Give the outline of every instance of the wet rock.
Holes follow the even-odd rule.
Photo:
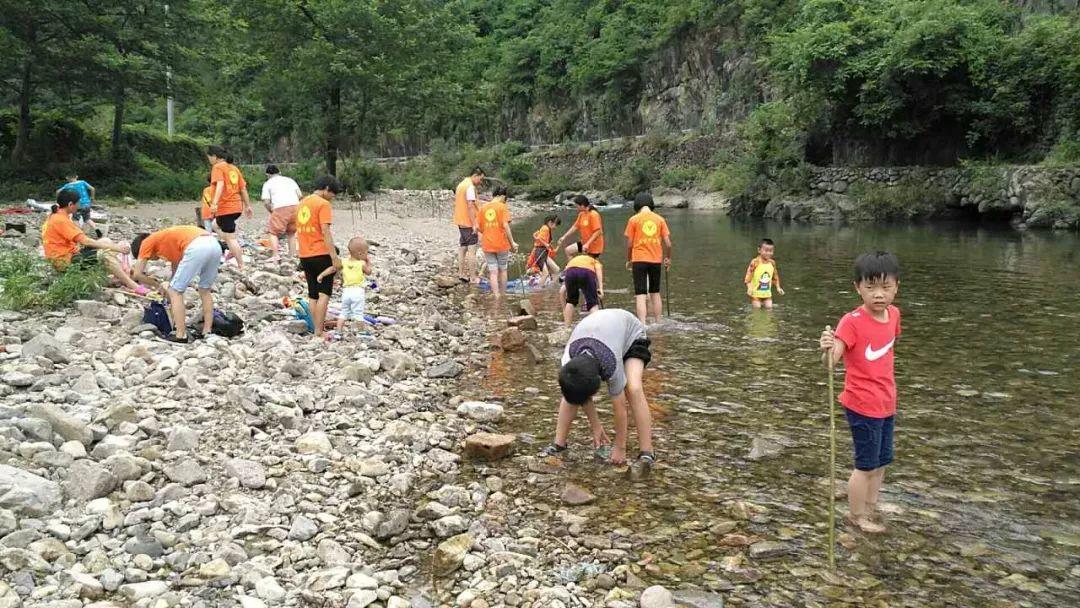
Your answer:
[[[567,483],[564,488],[560,496],[561,500],[568,505],[577,506],[590,504],[598,498],[586,489],[578,485],[571,483]]]
[[[751,448],[747,458],[754,461],[778,457],[783,451],[783,446],[774,440],[766,437],[753,437]]]
[[[71,499],[83,502],[107,496],[117,487],[118,479],[112,472],[101,465],[89,460],[80,460],[73,463],[68,472],[68,476],[63,486],[64,493]]]
[[[474,538],[470,533],[454,536],[440,543],[436,549],[433,561],[433,573],[437,576],[446,576],[460,568],[466,555],[473,544]]]
[[[327,434],[322,432],[310,432],[303,435],[296,440],[294,446],[298,454],[316,454],[323,455],[328,454],[334,449]]]
[[[724,604],[722,595],[698,590],[676,590],[673,594],[673,598],[678,605],[688,608],[723,608]]]
[[[511,453],[516,439],[516,435],[486,433],[476,433],[466,438],[465,447],[466,456],[492,461],[504,458]]]
[[[60,505],[62,498],[61,488],[58,484],[33,474],[11,466],[0,464],[0,508],[11,509],[15,514],[34,517],[52,515]]]
[[[504,409],[502,405],[477,401],[467,401],[460,404],[457,408],[458,413],[473,420],[484,422],[497,422],[503,417]]]
[[[785,555],[791,552],[790,546],[784,543],[775,541],[760,541],[749,546],[749,556],[754,559],[765,560]]]
[[[441,288],[446,289],[452,288],[463,284],[458,278],[447,275],[436,275],[433,280],[436,285]]]
[[[493,342],[496,347],[509,352],[522,350],[525,346],[526,342],[526,338],[523,332],[517,327],[508,327],[495,335]]]
[[[662,586],[653,586],[644,590],[639,601],[640,608],[670,608],[675,606],[674,598],[671,592]]]
[[[458,376],[464,371],[464,367],[455,361],[451,360],[434,366],[426,370],[425,376],[429,378],[454,378]]]
[[[245,459],[235,458],[226,462],[224,469],[227,476],[237,478],[242,486],[251,489],[262,489],[266,484],[266,471],[264,466],[260,463]]]
[[[68,348],[50,335],[43,333],[37,335],[29,341],[22,345],[21,357],[26,360],[33,361],[39,357],[43,357],[55,363],[68,363],[70,359],[67,354]]]
[[[507,321],[508,325],[512,327],[516,327],[524,331],[533,330],[537,329],[538,325],[535,317],[530,315],[522,315],[524,316],[513,317]]]

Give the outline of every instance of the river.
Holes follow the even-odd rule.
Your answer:
[[[602,497],[590,512],[598,534],[624,529],[648,564],[642,575],[651,582],[675,586],[687,583],[726,593],[729,605],[823,605],[837,600],[889,606],[958,605],[964,606],[1067,605],[1080,595],[1080,397],[1080,267],[1080,242],[1075,234],[1013,231],[1007,227],[970,225],[824,226],[742,222],[717,213],[667,210],[676,250],[666,300],[670,318],[650,330],[655,355],[644,381],[656,419],[657,468],[647,480],[631,482],[613,468],[592,461],[584,419],[578,420],[570,442],[576,453],[556,478],[529,473],[518,458],[496,464],[500,475],[526,484],[534,500],[558,509],[558,489],[565,480],[576,481]],[[820,573],[824,561],[828,450],[826,376],[817,354],[817,334],[859,303],[849,276],[857,253],[887,248],[899,257],[903,271],[897,304],[903,312],[903,335],[895,350],[899,396],[895,463],[888,468],[882,500],[891,506],[886,535],[847,537],[836,558],[845,582]],[[484,389],[507,404],[508,418],[499,428],[523,435],[525,452],[537,450],[552,437],[557,403],[556,362],[530,368],[520,355],[495,353]],[[762,236],[772,237],[786,294],[772,312],[750,310],[741,280]],[[621,234],[630,211],[605,211],[608,306],[633,308]],[[748,560],[739,541],[756,538],[780,541],[790,553],[771,560]],[[838,418],[837,478],[845,481],[852,462],[850,436],[842,416]],[[556,291],[531,295],[549,325],[559,309]],[[754,437],[780,450],[779,456],[755,461],[748,458]],[[517,240],[526,245],[541,221],[538,217],[516,220]],[[610,407],[606,399],[599,407],[610,433]],[[558,235],[572,222],[573,212],[565,211]]]

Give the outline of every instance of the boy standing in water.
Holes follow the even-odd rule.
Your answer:
[[[655,322],[659,322],[662,312],[662,301],[660,291],[662,270],[670,270],[672,245],[668,226],[663,217],[653,212],[653,198],[650,193],[639,193],[635,198],[634,205],[635,215],[629,219],[624,233],[627,240],[627,269],[632,271],[635,299],[636,315],[641,322],[646,323],[648,309],[651,304]]]
[[[643,386],[643,373],[651,358],[645,326],[630,312],[620,309],[608,309],[595,312],[584,319],[574,329],[563,355],[558,380],[563,398],[560,405],[554,442],[541,452],[541,456],[556,456],[566,451],[569,431],[579,407],[584,407],[594,438],[594,447],[601,448],[608,442],[592,400],[602,381],[607,382],[614,412],[615,444],[609,460],[611,464],[625,464],[628,435],[628,409],[632,411],[637,429],[640,453],[638,462],[648,468],[655,462],[651,440],[651,417]]]
[[[899,264],[897,258],[887,251],[862,254],[855,261],[854,287],[862,299],[862,305],[844,316],[833,333],[828,326],[818,340],[825,359],[831,365],[842,358],[846,371],[844,389],[839,397],[849,423],[853,441],[855,465],[848,484],[849,523],[868,533],[884,533],[885,527],[876,521],[878,501],[886,466],[893,461],[893,432],[897,398],[894,370],[894,343],[901,333],[900,310],[892,305],[899,287]]]
[[[777,293],[781,296],[785,293],[780,284],[777,264],[773,256],[775,248],[773,241],[768,238],[763,238],[760,242],[758,249],[758,256],[752,259],[744,276],[744,283],[753,308],[758,309],[763,306],[767,309],[773,309],[772,289],[775,285]]]

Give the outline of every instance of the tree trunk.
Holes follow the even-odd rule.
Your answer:
[[[16,139],[12,152],[12,164],[19,167],[25,163],[28,149],[31,123],[31,97],[33,85],[33,68],[36,51],[34,41],[36,37],[35,30],[31,29],[28,35],[30,46],[22,71],[18,98],[19,102],[19,112]]]
[[[119,158],[123,143],[122,138],[122,130],[124,122],[124,117],[126,101],[126,90],[122,81],[118,79],[114,86],[113,94],[114,108],[114,114],[111,145],[111,153],[114,158]]]
[[[326,141],[325,160],[327,172],[331,175],[337,176],[337,163],[340,139],[341,111],[341,86],[339,82],[334,82],[331,87],[327,109],[326,126]]]

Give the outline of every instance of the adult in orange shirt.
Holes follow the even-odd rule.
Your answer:
[[[493,199],[482,206],[479,211],[479,225],[481,237],[481,247],[484,252],[492,293],[499,297],[507,292],[509,251],[518,251],[518,245],[513,237],[510,225],[511,215],[506,203],[507,189],[501,186],[494,190]]]
[[[642,323],[646,322],[648,309],[650,305],[656,322],[660,320],[662,305],[660,290],[662,269],[670,269],[672,245],[668,226],[663,217],[653,212],[654,201],[650,193],[639,193],[635,198],[634,205],[635,215],[629,219],[624,233],[627,240],[627,269],[632,270],[635,298],[636,315]]]
[[[578,212],[578,216],[575,222],[559,240],[556,249],[562,248],[564,242],[570,239],[573,234],[580,233],[580,240],[576,243],[568,246],[565,250],[568,259],[579,253],[584,253],[598,259],[604,250],[603,224],[600,214],[585,195],[579,194],[572,198]]]
[[[144,295],[148,291],[139,285],[126,273],[113,253],[127,254],[129,250],[127,245],[114,243],[107,239],[91,239],[74,222],[71,218],[78,210],[79,194],[71,190],[61,190],[57,195],[57,203],[53,207],[53,211],[42,227],[41,234],[43,248],[45,257],[57,271],[62,272],[73,265],[79,267],[100,263],[126,288],[140,295]]]
[[[462,282],[477,282],[475,266],[471,261],[473,254],[473,249],[477,246],[479,231],[478,216],[479,210],[477,190],[485,178],[485,174],[482,168],[476,166],[469,176],[463,179],[455,188],[454,210],[453,221],[459,230],[459,277]]]
[[[213,311],[212,287],[217,278],[224,246],[218,239],[203,229],[195,226],[181,225],[149,233],[141,233],[134,238],[131,244],[131,251],[137,260],[133,269],[135,279],[147,286],[157,289],[161,288],[160,282],[146,271],[148,261],[159,259],[168,261],[172,269],[172,276],[165,291],[169,300],[172,322],[175,328],[173,335],[166,338],[175,342],[188,342],[189,338],[186,326],[186,312],[183,294],[197,276],[203,317],[202,334],[208,334],[212,331]]]
[[[316,179],[314,192],[300,201],[297,213],[297,233],[300,263],[307,282],[309,305],[315,330],[315,338],[322,339],[324,332],[324,325],[333,288],[334,274],[328,274],[320,279],[322,272],[331,267],[341,270],[341,263],[338,257],[331,232],[332,216],[331,202],[343,189],[340,183],[335,177],[327,175]]]
[[[219,146],[208,146],[207,157],[211,167],[211,185],[215,188],[210,206],[210,210],[215,219],[219,231],[232,256],[236,260],[238,270],[243,268],[242,250],[236,236],[236,220],[242,215],[250,219],[253,214],[245,179],[240,169],[228,162],[225,150]]]

